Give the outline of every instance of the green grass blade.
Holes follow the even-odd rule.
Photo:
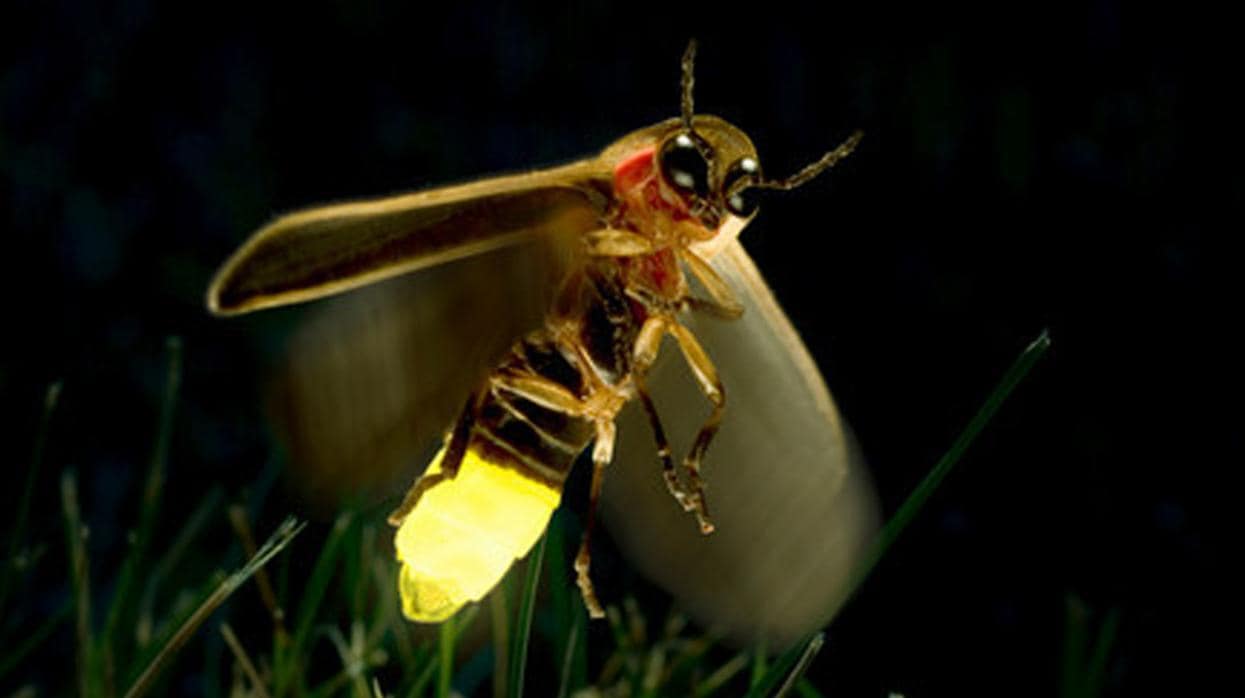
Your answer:
[[[783,698],[789,694],[803,677],[824,643],[824,633],[819,633],[807,644],[804,651],[800,656],[797,662],[778,689],[774,694],[774,698]]]
[[[991,420],[1008,397],[1050,346],[1050,337],[1045,329],[1018,357],[952,445],[886,524],[854,573],[845,595],[853,595],[940,485],[977,436]],[[823,633],[815,633],[786,651],[754,686],[748,695],[757,697],[766,696],[777,688],[780,696],[795,686],[823,642]],[[779,681],[785,679],[780,689]]]
[[[749,688],[757,686],[765,675],[768,667],[768,655],[766,649],[765,639],[762,637],[754,649],[752,668],[749,683]]]
[[[406,694],[408,698],[418,698],[425,695],[425,688],[432,677],[437,664],[436,661],[429,659],[428,654],[425,648],[419,647],[419,655],[414,663],[421,668]]]
[[[51,423],[51,419],[59,400],[62,385],[59,381],[49,385],[45,393],[42,412],[37,430],[30,462],[17,504],[17,516],[11,534],[8,555],[0,572],[0,614],[4,611],[15,573],[19,570],[19,561],[24,543],[32,496],[42,465]]]
[[[796,686],[796,690],[798,691],[801,698],[824,698],[824,695],[805,677],[800,679]]]
[[[578,637],[580,630],[581,620],[577,617],[571,622],[571,626],[566,638],[559,684],[559,689],[557,693],[557,698],[566,698],[570,693],[570,688],[572,680],[572,670],[575,663],[575,657],[578,644]]]
[[[523,585],[519,599],[518,614],[512,629],[509,656],[510,666],[507,695],[511,698],[520,698],[523,694],[527,654],[536,594],[542,566],[547,536],[542,536],[529,556]]]
[[[16,667],[22,664],[23,660],[38,647],[67,619],[74,607],[72,600],[67,600],[31,632],[23,634],[23,638],[17,646],[11,649],[6,649],[0,657],[0,683],[3,683],[8,674]]]
[[[330,582],[337,570],[337,562],[343,541],[351,527],[352,517],[347,511],[337,517],[306,584],[298,609],[298,620],[288,645],[280,649],[276,664],[274,696],[284,696],[291,682],[301,677],[303,668],[300,663],[307,653],[306,648],[320,606],[323,601]]]
[[[509,588],[511,575],[506,575],[498,586],[491,592],[489,601],[492,636],[492,642],[494,649],[493,690],[494,698],[504,698],[506,691],[506,683],[509,678],[509,647],[510,627]]]
[[[555,637],[554,656],[563,657],[573,625],[570,592],[568,582],[570,578],[566,562],[566,537],[564,513],[560,508],[553,516],[546,533],[547,545],[545,566],[548,594],[548,607],[551,613]]]
[[[93,642],[91,622],[89,571],[89,563],[84,541],[86,533],[80,513],[76,475],[71,470],[62,475],[61,483],[62,509],[65,523],[70,573],[76,616],[75,634],[77,645],[76,657],[79,683],[79,695],[84,698],[94,695],[92,689],[100,685],[95,676]]]
[[[428,653],[422,669],[408,691],[407,696],[423,696],[426,687],[436,675],[440,665],[438,653]],[[452,643],[457,643],[465,629],[469,628],[473,622],[479,609],[479,605],[471,605],[458,613],[452,620],[454,624],[454,632],[451,638]]]
[[[940,485],[977,436],[991,420],[1008,397],[1048,349],[1051,343],[1047,330],[1043,332],[1021,353],[949,449],[903,503],[893,517],[885,524],[863,560],[854,573],[847,591],[848,596],[853,595]]]
[[[222,605],[229,596],[290,543],[305,526],[291,517],[286,519],[245,565],[223,580],[209,596],[188,616],[142,671],[126,693],[124,698],[138,698],[151,689],[160,673],[213,612]]]
[[[219,510],[224,495],[219,485],[210,489],[191,514],[185,518],[185,522],[172,543],[156,563],[152,571],[147,575],[148,579],[137,609],[135,628],[135,636],[139,650],[145,650],[151,641],[154,624],[154,607],[162,586],[171,576],[181,563],[188,550]]]
[[[568,695],[587,684],[587,644],[580,639],[586,635],[587,616],[579,591],[571,582],[573,576],[567,563],[568,555],[568,529],[567,512],[560,508],[555,514],[548,530],[545,568],[549,593],[549,606],[552,611],[555,635],[554,657],[561,657],[560,695]]]
[[[1087,636],[1088,611],[1082,601],[1070,593],[1065,599],[1064,633],[1062,653],[1060,692],[1061,698],[1082,698],[1080,678],[1082,663],[1088,641]]]
[[[1086,667],[1084,682],[1085,690],[1084,695],[1088,697],[1096,697],[1102,694],[1102,687],[1106,672],[1106,665],[1117,636],[1120,622],[1120,610],[1116,608],[1110,611],[1105,619],[1096,639]]]
[[[737,654],[706,677],[696,688],[694,695],[698,698],[706,698],[721,689],[736,676],[745,670],[750,664],[750,654],[745,652]]]
[[[158,421],[155,445],[152,452],[142,496],[139,524],[133,535],[133,540],[118,577],[101,639],[104,653],[110,657],[117,651],[115,645],[120,627],[134,628],[136,623],[124,621],[137,606],[138,602],[133,593],[136,579],[140,577],[158,514],[161,495],[165,486],[165,477],[174,411],[181,380],[182,344],[178,337],[169,337],[166,343],[167,358],[165,384]]]
[[[220,632],[236,662],[250,682],[250,688],[256,698],[270,698],[265,685],[256,667],[229,624],[222,622],[219,628]]]
[[[1065,599],[1065,623],[1059,695],[1065,698],[1095,698],[1101,694],[1106,672],[1106,666],[1118,633],[1121,612],[1118,608],[1110,610],[1095,634],[1091,626],[1091,611],[1083,601],[1072,594]],[[1090,646],[1091,636],[1094,642]]]
[[[747,694],[747,698],[761,698],[784,695],[798,682],[824,643],[824,632],[816,632],[801,643],[797,643],[780,655],[768,669],[760,681],[753,685]]]
[[[449,698],[454,670],[454,659],[456,640],[455,624],[456,616],[451,616],[439,625],[438,656],[438,678],[436,694],[437,698]]]
[[[279,603],[269,575],[266,569],[262,568],[256,572],[255,580],[259,593],[272,621],[274,630],[274,640],[278,643],[283,643],[287,639],[287,632],[284,623],[284,612]],[[246,554],[252,556],[257,548],[245,508],[236,504],[229,507],[227,516]]]

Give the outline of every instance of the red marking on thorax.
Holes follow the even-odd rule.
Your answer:
[[[651,215],[655,212],[664,212],[673,220],[678,221],[690,218],[687,205],[681,199],[671,200],[663,196],[656,167],[655,148],[651,147],[639,151],[618,164],[614,171],[614,187],[616,195],[626,208],[643,208],[643,215]]]
[[[642,274],[649,279],[655,288],[665,295],[672,296],[677,293],[679,276],[676,255],[668,248],[642,258]]]
[[[669,226],[668,221],[679,221],[691,218],[686,203],[672,191],[663,193],[655,155],[655,148],[650,147],[639,151],[619,163],[614,170],[614,187],[619,206],[614,223],[650,237],[656,235],[656,226]],[[665,247],[652,254],[633,258],[622,263],[630,278],[664,297],[675,298],[681,291],[682,278],[677,257],[672,247]],[[634,300],[632,311],[642,320],[648,313]]]
[[[614,186],[617,193],[622,193],[630,190],[641,184],[653,175],[653,164],[655,152],[655,148],[650,147],[640,151],[618,164],[614,171]]]

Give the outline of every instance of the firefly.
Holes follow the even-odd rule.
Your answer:
[[[322,206],[282,216],[260,229],[223,265],[208,288],[207,306],[214,315],[232,315],[316,299],[397,277],[524,245],[552,245],[562,262],[546,281],[551,299],[539,325],[509,340],[509,348],[460,400],[438,451],[390,516],[400,568],[398,588],[407,619],[438,623],[489,592],[518,558],[524,557],[547,528],[573,465],[585,451],[593,463],[586,522],[574,564],[577,584],[591,617],[605,615],[592,581],[590,552],[598,505],[618,440],[618,420],[625,406],[638,403],[648,424],[650,460],[674,506],[693,518],[701,535],[715,532],[715,510],[702,472],[728,409],[726,384],[734,379],[773,389],[763,408],[771,413],[786,404],[813,447],[771,467],[777,470],[817,470],[831,498],[853,468],[859,469],[823,380],[737,236],[756,215],[758,192],[795,189],[850,155],[861,139],[859,131],[800,171],[777,179],[764,173],[755,146],[744,132],[719,117],[694,112],[694,41],[683,55],[680,116],[630,133],[594,156],[567,165],[372,200]],[[700,422],[685,453],[676,454],[651,386],[665,338],[672,340],[703,402]],[[693,328],[699,317],[746,328],[725,371]],[[722,461],[765,457],[765,447],[723,454]],[[759,404],[730,404],[749,421]],[[717,477],[737,477],[724,467]],[[858,542],[859,526],[847,538]]]

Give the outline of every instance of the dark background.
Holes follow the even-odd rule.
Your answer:
[[[947,446],[1018,352],[1045,327],[1054,346],[833,628],[813,675],[824,690],[842,695],[1052,694],[1058,688],[1066,606],[1074,596],[1093,625],[1118,608],[1121,631],[1107,667],[1109,695],[1220,688],[1236,659],[1225,569],[1236,491],[1227,481],[1240,465],[1238,300],[1228,240],[1241,233],[1240,111],[1228,107],[1241,84],[1227,22],[1185,4],[1158,12],[1119,2],[1059,3],[1004,10],[833,7],[825,16],[765,2],[741,9],[581,5],[541,9],[340,3],[278,10],[215,2],[200,9],[133,1],[9,3],[0,33],[0,196],[6,317],[0,376],[7,509],[25,465],[42,391],[53,378],[66,382],[33,526],[57,550],[56,471],[77,468],[100,566],[117,555],[152,440],[167,334],[185,338],[186,368],[167,491],[169,513],[211,483],[243,492],[272,452],[256,405],[257,360],[242,336],[251,325],[210,320],[200,300],[212,270],[247,234],[276,213],[321,201],[399,191],[576,158],[678,110],[678,58],[690,36],[700,39],[696,105],[747,130],[771,175],[793,171],[860,127],[867,137],[851,160],[800,191],[767,200],[744,240],[825,372],[869,459],[886,512],[891,512]]]

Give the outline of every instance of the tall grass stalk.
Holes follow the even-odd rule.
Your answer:
[[[54,382],[48,386],[45,393],[41,415],[30,460],[17,503],[17,513],[10,537],[8,555],[0,569],[0,613],[4,612],[15,576],[23,564],[25,556],[22,551],[26,538],[26,530],[33,494],[43,462],[53,414],[59,401],[62,386],[61,382]],[[2,632],[7,636],[7,625]]]
[[[1020,354],[951,446],[902,504],[882,529],[854,574],[847,593],[853,595],[952,470],[976,438],[992,419],[1013,391],[1050,347],[1051,341],[1047,330],[1043,330]]]
[[[202,624],[230,595],[291,542],[305,525],[290,517],[285,520],[247,563],[222,581],[216,588],[180,625],[126,692],[125,698],[137,698],[145,694],[152,686],[161,671]]]
[[[542,536],[528,558],[523,587],[520,593],[517,616],[512,628],[509,656],[510,660],[510,672],[507,695],[511,698],[520,698],[523,694],[526,664],[531,631],[532,619],[534,614],[536,593],[541,572],[547,536]]]
[[[103,654],[109,666],[120,649],[117,645],[122,619],[131,617],[138,598],[132,591],[145,560],[157,519],[161,497],[165,485],[169,446],[171,440],[172,422],[181,380],[182,360],[182,343],[178,337],[170,337],[166,342],[166,366],[165,385],[157,423],[155,444],[150,459],[141,501],[139,522],[131,537],[131,545],[118,577],[101,638]]]
[[[845,598],[850,599],[916,516],[961,458],[978,435],[987,425],[1013,391],[1050,347],[1051,342],[1048,331],[1044,330],[1021,353],[1006,372],[953,444],[901,505],[895,514],[887,521],[855,571],[845,592]],[[768,695],[789,672],[798,679],[793,670],[815,644],[819,648],[821,632],[812,634],[783,653],[748,694],[750,698]]]

